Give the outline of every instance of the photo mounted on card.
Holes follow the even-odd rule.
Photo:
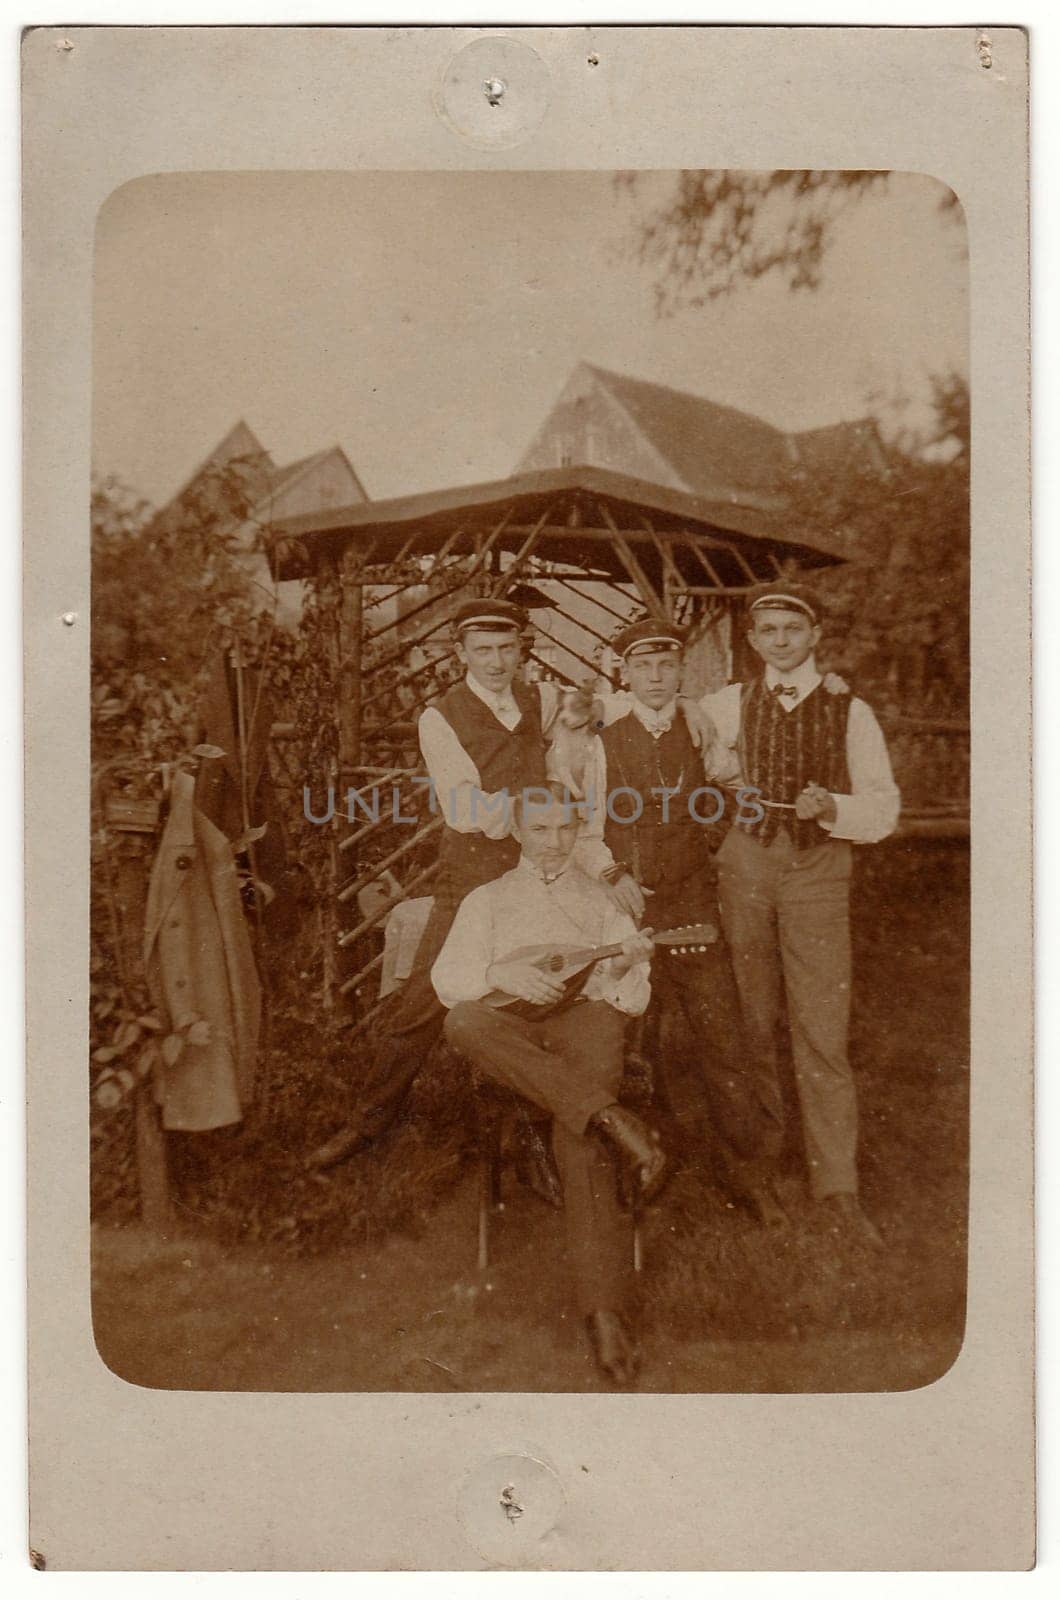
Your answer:
[[[1033,1560],[1025,37],[1019,30],[41,28],[26,37],[27,615],[33,1559],[54,1568],[1022,1568]],[[187,103],[225,105],[216,127],[189,125]]]

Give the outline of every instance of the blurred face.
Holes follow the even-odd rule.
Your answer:
[[[514,831],[525,856],[544,873],[552,875],[562,870],[574,849],[579,829],[579,819],[575,807],[557,800],[545,801],[543,795],[535,796],[531,790],[529,797],[518,810]]]
[[[748,635],[751,646],[763,661],[781,671],[792,671],[803,663],[813,652],[820,638],[820,627],[812,623],[806,614],[797,610],[764,609],[754,614]]]
[[[522,651],[519,634],[508,631],[469,629],[456,646],[457,655],[464,664],[470,677],[474,678],[478,684],[494,694],[503,693],[509,686],[520,663]]]
[[[631,692],[638,701],[654,710],[658,710],[670,704],[677,695],[681,673],[681,652],[676,650],[654,649],[636,652],[626,659],[624,670]]]

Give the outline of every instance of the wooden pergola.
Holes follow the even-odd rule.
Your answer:
[[[637,609],[684,625],[694,641],[740,607],[747,590],[763,580],[838,564],[841,556],[788,537],[774,514],[740,505],[710,501],[596,467],[574,466],[295,517],[272,524],[266,542],[274,580],[311,579],[335,595],[332,660],[338,684],[338,784],[368,789],[375,783],[406,785],[408,811],[420,806],[421,823],[411,836],[389,816],[349,821],[335,847],[336,945],[342,954],[325,987],[355,1006],[359,1027],[369,1022],[373,1007],[362,992],[381,964],[377,938],[383,921],[396,901],[429,892],[439,819],[423,812],[424,792],[410,782],[417,775],[416,716],[455,676],[448,622],[452,606],[469,595],[499,596],[524,590],[531,610],[550,614],[537,631],[562,649],[569,666],[546,663],[531,650],[537,669],[571,684],[599,672],[599,649]]]

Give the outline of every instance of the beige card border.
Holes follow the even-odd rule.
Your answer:
[[[25,39],[25,575],[32,1541],[53,1568],[272,1569],[483,1568],[457,1516],[457,1485],[483,1461],[510,1448],[545,1457],[561,1477],[567,1505],[532,1564],[543,1569],[1025,1568],[1033,1558],[1029,566],[1026,37],[1020,29],[991,30],[992,67],[983,69],[973,29],[593,28],[601,70],[586,80],[586,29],[36,29]],[[91,272],[94,218],[104,198],[129,178],[169,170],[644,167],[883,167],[929,173],[952,186],[965,208],[970,246],[973,464],[973,1074],[969,1305],[965,1345],[952,1371],[928,1389],[893,1395],[657,1396],[185,1394],[137,1389],[100,1362],[91,1337],[87,1240],[88,538]],[[513,149],[490,153],[465,142],[438,118],[433,97],[454,50],[482,33],[518,34],[540,54],[551,81],[551,105],[538,131]]]

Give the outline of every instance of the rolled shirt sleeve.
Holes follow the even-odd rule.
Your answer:
[[[725,785],[736,785],[741,779],[737,749],[739,740],[741,683],[733,683],[720,690],[704,695],[699,702],[700,709],[714,724],[716,735],[712,750],[704,752],[704,763],[708,778]]]
[[[847,762],[851,780],[851,793],[833,794],[838,816],[832,824],[818,818],[822,828],[835,839],[859,843],[875,843],[891,834],[897,825],[900,809],[900,794],[895,782],[884,736],[875,715],[865,702],[855,697],[851,699],[847,729]]]
[[[421,714],[418,725],[420,749],[432,783],[436,804],[449,826],[459,833],[481,833],[490,838],[505,838],[511,831],[512,810],[509,798],[503,790],[488,795],[482,792],[478,770],[448,722],[436,708],[429,707]]]
[[[563,704],[563,693],[556,684],[546,681],[540,681],[537,685],[540,701],[542,730],[547,740],[554,727],[555,721]]]
[[[605,812],[607,789],[607,769],[606,756],[602,741],[594,737],[586,769],[585,800],[585,819],[582,824],[575,850],[575,861],[590,877],[599,878],[603,872],[614,865],[614,857],[604,838]]]
[[[480,999],[491,989],[485,975],[493,959],[494,935],[490,896],[481,888],[472,891],[461,904],[445,942],[431,969],[431,982],[442,1005],[449,1009],[460,1003]]]
[[[593,999],[601,999],[628,1016],[638,1016],[646,1011],[650,998],[650,962],[637,963],[622,976],[617,978],[614,971],[615,958],[610,958],[605,962],[600,963],[586,992]],[[604,917],[602,940],[605,944],[618,943],[634,936],[637,931],[631,918],[614,905],[609,905]]]

